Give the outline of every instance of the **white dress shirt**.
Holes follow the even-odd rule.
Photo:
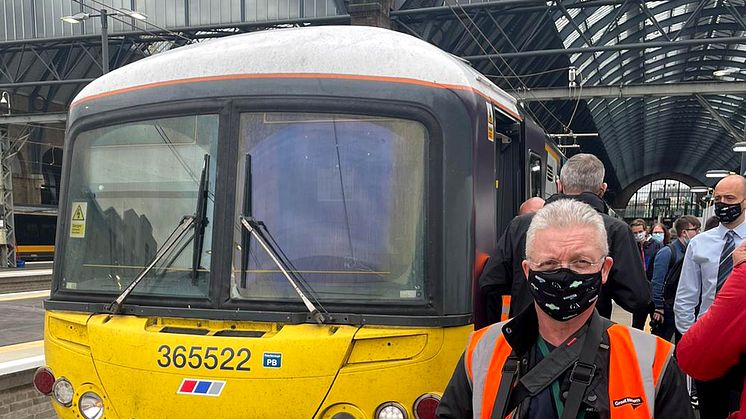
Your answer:
[[[699,316],[705,313],[711,305],[716,295],[718,270],[722,250],[725,243],[725,234],[730,230],[719,223],[718,227],[699,234],[691,239],[686,251],[676,294],[674,306],[675,322],[677,330],[682,334],[686,332],[696,320],[695,315],[695,307],[700,304]],[[734,243],[737,248],[746,237],[746,221],[734,228]]]

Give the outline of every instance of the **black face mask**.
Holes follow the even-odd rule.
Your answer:
[[[587,274],[580,274],[566,268],[562,268],[551,272],[537,272],[530,269],[528,277],[529,288],[537,304],[546,314],[559,321],[567,321],[577,316],[589,308],[598,298],[602,281],[602,275],[600,271],[595,273]]]
[[[721,202],[717,202],[714,204],[715,208],[715,214],[719,221],[726,224],[734,222],[742,213],[741,202],[734,204],[726,204]]]

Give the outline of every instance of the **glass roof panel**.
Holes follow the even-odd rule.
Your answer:
[[[565,27],[569,24],[569,21],[564,15],[560,15],[559,17],[555,19],[555,25],[557,29],[558,32],[562,32]]]
[[[591,26],[595,25],[598,21],[610,14],[616,13],[616,6],[607,5],[606,6],[602,6],[595,10],[586,20],[587,24]],[[599,35],[601,32],[599,30]]]
[[[666,98],[641,98],[590,99],[586,101],[588,110],[599,133],[614,170],[623,187],[643,174],[655,173],[656,168],[650,166],[667,161],[654,153],[672,153],[671,147],[695,153],[699,160],[704,153],[720,154],[724,151],[710,141],[725,135],[724,130],[695,98],[670,97]],[[746,36],[745,32],[735,22],[727,5],[722,2],[708,2],[704,10],[697,9],[701,1],[648,1],[644,3],[655,18],[657,25],[637,3],[628,0],[620,4],[570,9],[570,14],[594,45],[613,45],[654,41],[661,42],[675,35],[677,40],[700,39],[707,37]],[[690,80],[710,81],[714,70],[733,67],[740,68],[746,64],[746,42],[738,44],[721,44],[689,45],[672,48],[637,49],[614,52],[572,54],[568,59],[584,74],[584,86],[653,83],[672,83]],[[744,95],[722,95],[716,100],[711,101],[713,107],[740,128],[743,124],[743,116],[735,117],[735,113],[743,103]],[[565,47],[585,45],[583,39],[557,8],[553,18]],[[746,80],[746,70],[744,76],[732,75],[722,81]],[[620,18],[610,26],[601,24],[618,14]],[[691,132],[691,140],[681,140],[682,132]],[[644,159],[630,157],[640,153],[640,147],[644,147]],[[699,15],[688,21],[695,9]],[[658,23],[664,29],[662,34],[658,29]],[[690,174],[697,177],[702,174]]]

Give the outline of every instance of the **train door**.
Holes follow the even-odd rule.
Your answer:
[[[523,172],[524,168],[523,159],[523,138],[521,134],[520,124],[505,117],[501,118],[500,114],[496,113],[494,152],[495,183],[496,191],[495,197],[496,201],[495,222],[497,234],[494,241],[498,239],[511,219],[517,214],[518,207],[522,201],[523,189]]]

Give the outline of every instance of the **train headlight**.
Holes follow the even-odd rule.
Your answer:
[[[54,382],[53,389],[52,388],[53,397],[58,403],[64,406],[69,407],[72,403],[74,395],[74,390],[72,384],[65,378],[60,378]]]
[[[85,419],[98,419],[102,417],[104,412],[104,407],[103,402],[100,396],[93,392],[86,392],[80,397],[79,404],[80,411]]]
[[[407,415],[406,411],[399,403],[393,402],[387,402],[377,407],[375,415],[376,419],[407,419]]]

